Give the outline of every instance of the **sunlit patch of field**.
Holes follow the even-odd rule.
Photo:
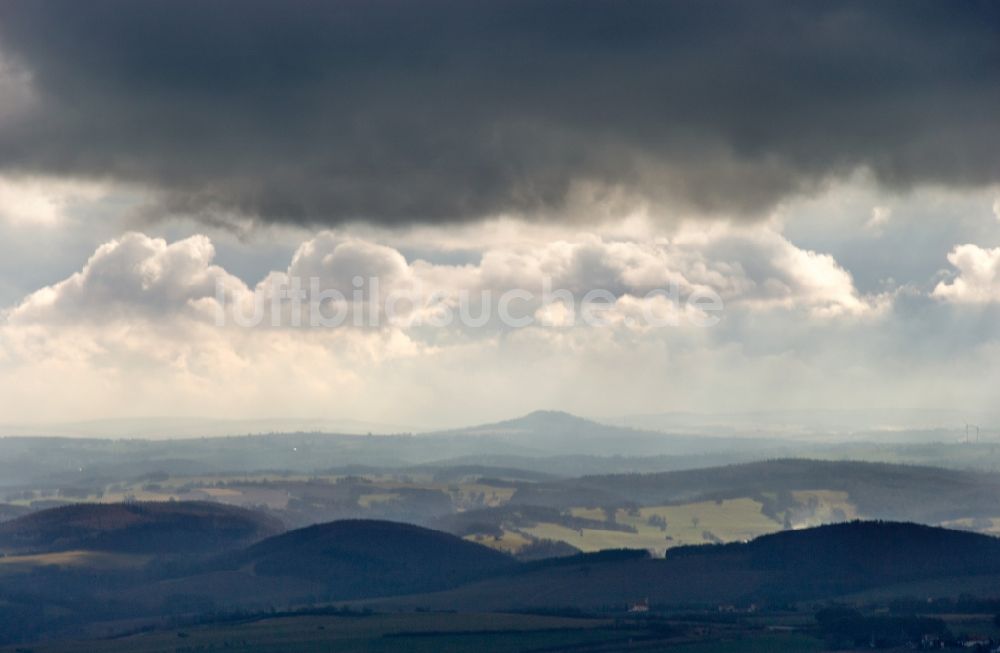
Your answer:
[[[412,478],[408,478],[405,480],[396,479],[378,480],[366,476],[362,478],[370,484],[371,487],[386,491],[414,489],[420,490],[422,489],[427,490],[448,491],[449,484],[430,480],[423,481]]]
[[[535,537],[563,541],[584,551],[594,551],[610,548],[644,548],[659,553],[670,547],[691,544],[703,544],[717,539],[724,542],[749,540],[761,535],[781,530],[782,524],[763,514],[761,502],[746,498],[716,502],[701,502],[679,505],[646,507],[631,512],[619,509],[615,515],[615,522],[633,527],[636,532],[584,528],[577,530],[556,524],[544,523],[523,530]],[[575,508],[570,511],[573,516],[603,521],[607,518],[604,510],[589,508]]]
[[[598,521],[602,521],[606,519],[606,512],[600,508],[588,508],[576,507],[570,509],[570,514],[575,517],[594,520]]]
[[[521,533],[505,529],[502,536],[499,537],[491,535],[480,534],[468,535],[464,539],[486,546],[509,553],[517,553],[526,546],[531,545],[532,540]]]
[[[139,568],[150,560],[149,556],[93,551],[65,551],[52,553],[28,555],[10,556],[0,558],[0,576],[25,573],[40,567],[83,568],[104,571]]]
[[[209,486],[227,483],[236,483],[245,482],[256,483],[279,482],[303,482],[316,479],[326,480],[332,482],[339,477],[335,475],[321,475],[297,473],[242,473],[233,475],[198,475],[173,477],[169,480],[162,483],[163,485],[182,486],[190,484],[201,486]]]
[[[214,498],[226,498],[242,496],[243,494],[240,490],[228,488],[216,487],[201,488],[201,491]]]
[[[969,530],[996,535],[1000,535],[1000,518],[961,518],[963,519],[952,520],[944,522],[940,525],[946,528]]]
[[[362,495],[358,499],[358,505],[363,508],[368,509],[379,503],[385,503],[394,501],[400,498],[400,495],[395,493],[374,493]]]
[[[100,492],[84,496],[62,496],[55,492],[37,493],[29,497],[10,497],[5,503],[17,506],[30,507],[34,501],[47,500],[66,504],[75,503],[121,503],[127,501],[160,502],[171,501],[209,501],[243,507],[266,506],[273,510],[287,509],[289,500],[296,494],[295,487],[305,483],[334,485],[348,478],[341,474],[285,474],[263,473],[259,474],[217,475],[206,474],[112,484]],[[363,493],[357,505],[364,509],[378,509],[378,504],[397,500],[405,490],[439,491],[450,495],[458,510],[501,506],[509,502],[516,491],[513,487],[496,486],[475,481],[447,483],[436,480],[429,474],[396,474],[386,473],[361,475],[351,479],[359,480]]]
[[[788,515],[794,528],[805,528],[823,524],[847,521],[860,518],[856,506],[851,502],[848,493],[843,491],[821,490],[801,490],[792,492],[792,496],[800,506],[799,510],[794,510]]]
[[[667,524],[664,534],[673,537],[671,545],[704,543],[706,531],[725,542],[750,540],[761,535],[781,530],[782,524],[762,513],[762,503],[747,497],[732,500],[701,502],[671,506],[648,507],[640,509],[638,517],[619,510],[617,517],[617,522],[634,526],[641,531],[653,529],[660,530],[649,520],[655,516],[665,520]]]
[[[121,503],[127,500],[158,502],[168,501],[172,499],[177,500],[182,500],[182,496],[167,490],[161,491],[149,491],[138,487],[121,492],[112,492],[106,493],[100,497],[93,497],[84,501],[88,503]]]
[[[407,473],[370,473],[351,475],[351,478],[362,479],[374,485],[385,488],[422,488],[433,487],[439,490],[447,485],[435,479],[433,474],[407,471]],[[321,476],[312,478],[330,479],[331,482],[348,477],[341,475],[336,476]]]
[[[119,491],[106,493],[101,497],[90,500],[96,503],[120,503],[126,500],[161,502],[173,500],[178,501],[209,501],[237,506],[257,506],[264,505],[273,509],[281,509],[287,506],[289,495],[284,489],[252,486],[242,487],[221,487],[209,486],[190,488],[181,490],[179,486],[169,487],[165,486],[160,490],[146,490],[140,486]]]
[[[478,483],[463,483],[458,485],[457,492],[453,491],[453,497],[457,499],[462,503],[471,503],[481,496],[482,501],[476,504],[486,507],[496,507],[508,503],[515,492],[515,488],[505,487],[497,487],[486,484]]]
[[[280,487],[267,487],[249,486],[238,488],[237,496],[227,499],[223,498],[217,500],[234,505],[243,506],[249,505],[254,506],[264,505],[273,509],[281,509],[287,507],[289,498],[289,491]]]
[[[549,523],[539,523],[533,527],[521,529],[536,538],[565,542],[585,552],[592,552],[606,549],[619,548],[628,548],[647,549],[660,552],[666,549],[669,544],[665,539],[665,535],[660,532],[634,533],[587,528],[576,530],[561,525]]]

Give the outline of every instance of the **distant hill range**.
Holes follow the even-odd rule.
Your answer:
[[[33,436],[79,438],[136,438],[153,439],[222,437],[255,434],[318,432],[362,434],[386,434],[412,432],[414,428],[402,425],[379,423],[348,419],[305,419],[283,418],[261,419],[217,419],[190,417],[149,417],[94,420],[86,421],[21,424],[13,423],[0,423],[0,437],[16,436],[20,437]]]
[[[275,470],[309,472],[354,466],[397,469],[418,466],[486,465],[573,476],[582,472],[627,470],[646,471],[695,467],[788,455],[792,450],[779,441],[693,437],[650,432],[604,425],[560,412],[538,412],[507,422],[432,433],[384,435],[302,432],[230,437],[185,438],[175,440],[19,437],[0,437],[0,487],[19,488],[27,485],[88,486],[165,471],[173,476]]]
[[[33,553],[72,550],[82,550],[153,554],[181,554],[214,552],[241,547],[283,531],[283,525],[276,519],[252,510],[206,502],[156,502],[150,503],[78,504],[38,511],[0,524],[0,553]]]
[[[513,468],[567,477],[603,473],[672,471],[788,457],[871,460],[945,466],[960,469],[1000,470],[1000,443],[988,441],[960,444],[957,432],[893,432],[891,445],[875,433],[870,441],[852,436],[848,442],[802,440],[787,431],[752,430],[733,438],[729,431],[714,435],[682,430],[668,433],[604,424],[556,411],[540,411],[512,420],[429,433],[367,434],[384,432],[360,424],[340,423],[348,433],[327,431],[328,424],[299,423],[301,431],[265,434],[267,423],[258,424],[253,436],[188,438],[173,440],[140,439],[147,431],[141,420],[123,422],[130,430],[113,432],[124,439],[19,437],[0,437],[0,487],[13,493],[26,487],[55,487],[84,490],[106,483],[157,473],[188,475],[284,470],[306,473],[359,466],[395,470],[417,467],[480,466]],[[177,434],[193,435],[193,426],[183,421],[177,423]],[[246,433],[241,423],[232,422],[233,433]]]
[[[618,474],[555,480],[520,486],[510,503],[566,509],[575,506],[657,505],[686,502],[752,497],[761,500],[773,515],[785,510],[792,501],[791,492],[820,490],[846,493],[861,515],[870,518],[936,523],[958,517],[991,517],[997,514],[997,499],[1000,495],[1000,475],[960,471],[933,467],[864,462],[799,459],[780,459],[702,469],[646,474]]]
[[[988,425],[1000,422],[1000,415],[996,411],[976,412],[952,410],[894,410],[890,409],[858,410],[810,410],[756,411],[729,413],[703,413],[676,411],[667,413],[620,416],[597,420],[606,423],[663,432],[712,435],[716,436],[766,434],[821,440],[867,440],[885,443],[906,439],[910,441],[939,441],[942,436],[953,439],[960,435],[965,423]]]
[[[500,422],[431,433],[423,436],[447,437],[451,436],[487,438],[510,443],[539,454],[617,456],[717,454],[734,450],[778,450],[785,442],[764,436],[735,438],[660,432],[600,423],[560,411],[536,411],[524,416]]]

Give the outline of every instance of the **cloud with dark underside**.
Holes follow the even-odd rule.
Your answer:
[[[0,0],[0,58],[30,86],[30,100],[0,113],[0,171],[110,179],[151,188],[162,211],[319,225],[361,220],[385,224],[471,220],[498,214],[563,215],[574,193],[610,193],[707,213],[756,216],[787,198],[864,167],[889,189],[928,184],[975,186],[1000,181],[1000,4],[982,1],[810,2],[673,2],[570,0],[469,2],[360,0],[332,2],[123,0]]]

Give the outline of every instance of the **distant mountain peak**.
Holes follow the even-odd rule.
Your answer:
[[[576,454],[611,453],[620,454],[622,445],[639,446],[638,452],[645,454],[649,449],[643,439],[650,434],[632,429],[600,423],[562,411],[554,410],[538,410],[519,417],[497,422],[439,432],[437,435],[482,437],[495,439],[533,452],[537,455],[556,455],[572,452]],[[658,440],[663,437],[657,434]]]
[[[521,417],[512,419],[501,423],[521,422],[536,423],[540,422],[557,423],[596,424],[593,421],[564,411],[556,410],[535,410]]]
[[[592,429],[596,427],[603,428],[595,422],[564,411],[552,410],[536,410],[525,415],[493,423],[485,424],[459,430],[465,431],[490,432],[534,431],[540,429],[551,430],[555,429],[560,430],[578,428]]]

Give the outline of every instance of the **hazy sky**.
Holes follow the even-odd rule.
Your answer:
[[[0,0],[0,422],[159,415],[329,417],[427,425],[485,421],[548,407],[592,415],[658,412],[864,408],[985,410],[995,404],[1000,365],[1000,4],[985,2],[380,2],[93,2]],[[378,278],[382,292],[425,290],[399,321],[332,326],[293,325],[288,301],[280,304],[281,323],[242,327],[228,311],[265,302],[294,277],[351,298],[354,278]],[[471,295],[532,292],[510,304],[534,323],[520,328],[492,318],[480,326],[438,320]],[[581,296],[600,289],[602,325],[581,323],[579,305],[538,300],[545,285]],[[718,311],[685,303],[692,294],[722,302]],[[676,305],[654,291],[672,288],[683,301]]]

